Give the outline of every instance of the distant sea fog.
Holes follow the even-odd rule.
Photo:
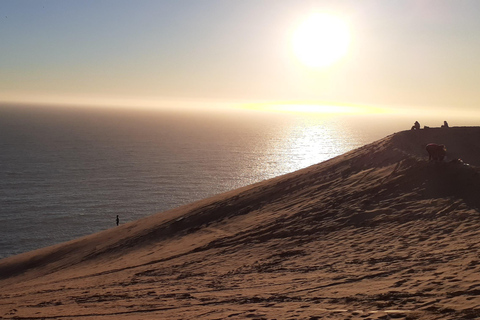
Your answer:
[[[223,192],[303,168],[321,162],[398,131],[408,129],[415,119],[410,119],[406,122],[359,116],[323,116],[308,114],[300,115],[246,111],[176,111],[158,111],[110,109],[1,106],[0,114],[0,258],[55,244],[114,227],[117,214],[121,224]]]

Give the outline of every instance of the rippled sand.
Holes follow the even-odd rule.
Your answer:
[[[470,319],[480,317],[480,228],[480,173],[480,127],[439,129],[401,132],[314,166],[175,209],[70,242],[0,260],[0,318],[9,319],[275,319]],[[447,145],[448,161],[443,163],[429,162],[424,146],[431,141]],[[463,161],[449,162],[460,157]]]

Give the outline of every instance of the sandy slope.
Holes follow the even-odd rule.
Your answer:
[[[201,201],[71,242],[4,259],[0,263],[0,319],[153,319],[435,319],[472,319],[480,317],[480,173],[480,127],[423,130],[401,132],[323,163],[286,175]],[[450,158],[461,158],[468,164],[428,162],[424,147],[428,142],[445,143]]]

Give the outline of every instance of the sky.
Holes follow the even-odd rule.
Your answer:
[[[154,1],[142,0],[1,0],[0,8],[0,102],[149,106],[217,105],[221,107],[232,105],[329,105],[385,107],[401,110],[446,110],[450,112],[476,112],[480,103],[480,62],[480,1],[456,0],[377,1],[203,0]],[[296,57],[293,38],[296,30],[313,14],[328,14],[343,21],[349,32],[348,48],[337,61],[325,67],[314,67],[306,65]]]

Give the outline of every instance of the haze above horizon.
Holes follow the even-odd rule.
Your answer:
[[[314,112],[380,112],[385,109],[436,111],[440,109],[446,113],[477,112],[480,96],[476,86],[480,79],[480,66],[476,61],[480,53],[480,39],[475,35],[480,28],[480,3],[476,1],[415,1],[387,2],[378,0],[366,1],[236,1],[207,0],[203,1],[117,1],[113,2],[85,1],[45,1],[5,0],[0,3],[0,38],[2,42],[0,65],[0,102],[78,105],[135,106],[160,107],[169,106],[206,108],[213,105],[223,108],[244,106],[285,111]]]

